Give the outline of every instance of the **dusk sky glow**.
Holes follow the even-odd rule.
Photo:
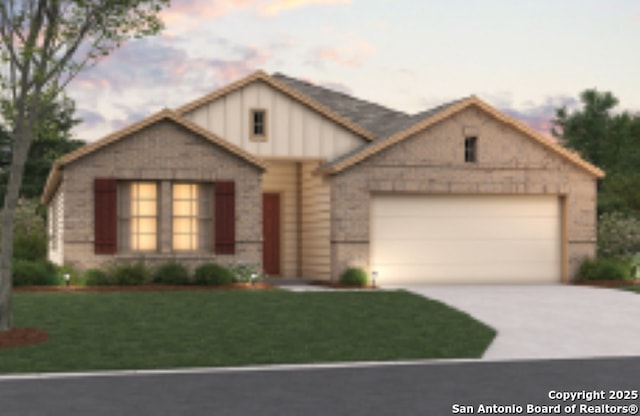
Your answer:
[[[172,5],[161,14],[167,28],[160,36],[132,41],[70,83],[69,95],[76,100],[79,117],[85,121],[74,130],[76,138],[92,141],[166,107],[174,108],[260,69],[269,73],[278,72],[306,80],[412,114],[445,102],[473,94],[546,134],[555,108],[563,105],[576,106],[579,92],[592,87],[613,92],[620,99],[620,109],[640,112],[640,2],[629,0],[538,0],[534,1],[486,0],[172,0]]]

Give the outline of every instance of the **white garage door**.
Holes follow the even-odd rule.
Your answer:
[[[487,283],[554,283],[560,281],[561,269],[561,231],[559,198],[552,196],[436,196],[414,195],[373,195],[372,200],[371,227],[371,265],[373,271],[378,271],[380,285],[402,283],[468,284]]]

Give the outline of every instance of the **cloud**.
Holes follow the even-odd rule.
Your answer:
[[[324,46],[316,48],[311,52],[311,56],[307,63],[317,67],[324,67],[325,62],[332,62],[343,66],[352,67],[360,67],[375,54],[375,48],[369,42],[360,40],[361,41],[352,41],[341,46]]]
[[[167,26],[176,27],[185,26],[193,26],[194,21],[206,21],[234,13],[246,11],[257,11],[260,16],[267,17],[272,17],[292,10],[314,5],[325,5],[344,4],[352,2],[354,0],[205,0],[173,0],[170,7],[164,10],[160,14],[161,18]]]
[[[523,122],[533,129],[549,137],[552,137],[551,132],[553,125],[552,121],[556,115],[556,108],[566,107],[570,109],[579,107],[579,101],[574,97],[562,95],[548,97],[542,102],[538,102],[528,101],[523,108],[516,108],[510,103],[503,102],[499,104],[494,104],[501,111]]]
[[[325,5],[342,4],[351,3],[353,0],[271,0],[261,6],[261,10],[264,15],[273,16],[288,11],[312,5]]]
[[[90,112],[100,112],[106,120],[98,125],[93,125],[89,122],[82,123],[76,130],[90,140],[95,139],[143,115],[148,115],[165,107],[173,108],[179,106],[220,87],[245,76],[262,67],[271,60],[271,53],[265,48],[239,44],[224,38],[212,38],[207,40],[216,57],[192,56],[183,49],[173,46],[179,43],[160,38],[133,40],[105,59],[97,66],[81,73],[70,85],[71,96],[77,101],[79,110],[90,116]],[[95,121],[89,117],[86,121]]]

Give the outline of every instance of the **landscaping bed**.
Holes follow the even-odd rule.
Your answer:
[[[125,291],[97,292],[68,290],[57,292],[16,292],[13,297],[15,328],[38,328],[49,336],[46,342],[26,347],[0,349],[0,373],[174,368],[271,364],[398,360],[440,358],[479,358],[495,337],[495,331],[463,313],[440,303],[403,291],[350,291],[292,292],[277,290],[233,290]]]

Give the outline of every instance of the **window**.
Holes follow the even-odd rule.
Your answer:
[[[477,137],[465,137],[464,152],[465,162],[472,163],[477,161]]]
[[[158,199],[157,184],[153,182],[131,182],[129,183],[122,183],[118,188],[119,195],[118,199],[119,205],[118,210],[119,230],[118,234],[119,238],[119,248],[123,251],[157,251],[158,229]]]
[[[207,251],[211,250],[212,228],[212,203],[211,198],[213,192],[210,185],[204,184],[197,184],[177,183],[172,185],[172,246],[174,251],[197,251],[195,250]]]
[[[251,126],[252,139],[257,140],[266,140],[267,133],[267,129],[266,110],[260,109],[251,109]]]

